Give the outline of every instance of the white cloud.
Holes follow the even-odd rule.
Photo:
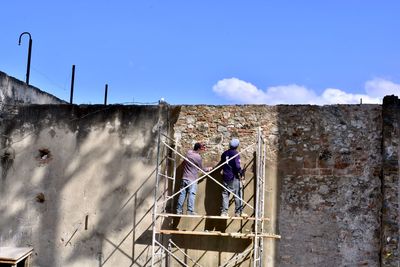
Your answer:
[[[392,81],[387,80],[380,78],[377,78],[370,80],[365,83],[365,87],[366,93],[370,96],[383,98],[383,96],[387,95],[391,95],[393,94],[399,96],[400,94],[400,85],[392,82]]]
[[[317,104],[317,97],[314,91],[310,90],[305,87],[294,84],[289,85],[279,86],[270,87],[264,92],[268,100],[269,101],[265,103],[278,104],[282,103],[289,104],[303,103],[306,104]]]
[[[257,87],[250,83],[240,80],[236,78],[231,78],[229,79],[224,79],[217,82],[213,87],[213,91],[224,98],[230,100],[239,101],[243,103],[254,103],[256,104],[261,103],[265,103],[266,99],[263,99],[266,97],[265,93],[261,90],[257,89]]]
[[[295,84],[276,86],[270,87],[265,90],[258,89],[255,85],[236,78],[230,78],[218,81],[213,87],[214,92],[221,97],[237,103],[256,104],[268,104],[272,105],[279,104],[314,104],[318,105],[331,104],[359,104],[361,98],[363,103],[381,103],[384,96],[392,94],[400,95],[400,85],[388,80],[377,78],[370,80],[365,83],[365,94],[358,94],[348,93],[340,89],[330,88],[325,89],[323,93],[319,96],[314,90]]]
[[[322,99],[321,104],[356,104],[360,103],[361,98],[362,99],[362,103],[373,103],[377,104],[382,102],[379,98],[375,98],[364,94],[357,94],[347,93],[339,89],[329,88],[328,88],[322,93],[321,97]]]

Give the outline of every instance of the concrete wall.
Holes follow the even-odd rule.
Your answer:
[[[241,150],[255,142],[256,130],[260,125],[268,144],[267,165],[266,215],[272,219],[265,230],[283,235],[280,241],[267,240],[264,259],[267,266],[377,266],[395,266],[399,263],[398,230],[399,193],[397,145],[399,137],[398,114],[399,101],[393,100],[390,105],[282,106],[245,105],[240,106],[93,106],[45,105],[20,106],[2,125],[0,199],[0,246],[13,245],[24,246],[29,245],[35,247],[34,266],[148,266],[151,254],[151,218],[153,197],[157,131],[158,125],[162,124],[164,133],[170,127],[171,135],[177,139],[183,153],[197,141],[205,141],[209,147],[203,159],[206,166],[215,166],[232,136],[241,139]],[[204,266],[216,266],[250,246],[249,241],[233,238],[172,236],[173,240],[191,256],[199,258]],[[220,190],[209,178],[199,185],[196,207],[198,213],[213,215],[218,214],[221,199]],[[193,221],[181,220],[175,227],[196,230],[233,231],[239,227],[251,230],[251,224],[227,224],[218,220]],[[254,155],[251,150],[242,155],[242,163],[247,166],[245,200],[253,202]],[[250,260],[246,259],[241,266],[249,266]],[[219,173],[212,173],[219,180]]]
[[[34,266],[147,266],[150,258],[151,238],[151,209],[153,201],[154,178],[158,125],[165,127],[165,111],[157,106],[80,106],[58,105],[36,105],[31,106],[20,106],[15,117],[4,122],[2,129],[2,142],[0,192],[0,246],[34,246]]]
[[[6,74],[0,71],[0,109],[3,110],[7,106],[11,105],[32,104],[61,104],[66,102],[33,86],[29,85]]]

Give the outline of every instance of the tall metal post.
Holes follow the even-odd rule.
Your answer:
[[[29,35],[29,39],[28,56],[27,63],[26,80],[26,84],[29,85],[30,71],[31,57],[32,45],[32,41],[31,34],[28,32],[23,32],[19,37],[19,46],[21,43],[21,39],[24,34],[25,34]]]
[[[70,104],[73,104],[73,100],[74,86],[75,69],[75,65],[72,65],[72,70],[71,85],[70,100]]]
[[[260,128],[258,128],[257,133],[257,137],[256,158],[256,171],[254,185],[256,189],[255,204],[255,218],[254,229],[255,235],[254,240],[253,261],[253,267],[257,267],[260,266],[259,243],[259,235],[258,237],[259,231],[259,206],[259,198],[260,190],[259,192],[260,178],[260,157],[261,143],[260,141],[261,137],[261,133]]]
[[[107,105],[107,100],[108,88],[108,84],[105,84],[105,92],[104,101],[104,105]]]
[[[156,229],[157,209],[157,198],[159,179],[160,163],[160,159],[161,147],[160,149],[161,141],[161,127],[159,124],[158,129],[157,150],[157,160],[156,165],[157,163],[156,170],[156,182],[154,190],[154,202],[152,218],[152,251],[151,266],[154,267],[155,263],[155,249],[156,241],[155,243],[156,233]]]
[[[261,204],[260,211],[260,217],[264,218],[265,214],[265,195],[266,171],[265,172],[267,156],[266,149],[266,142],[264,138],[262,138],[263,149],[262,166],[262,177],[261,175],[262,184],[260,198],[260,206]],[[260,250],[261,258],[261,266],[263,266],[263,262],[264,244],[264,240],[265,239],[261,238]],[[261,227],[260,231],[263,235],[264,231],[264,221],[261,221]]]
[[[176,188],[175,187],[176,177],[177,164],[177,160],[176,153],[173,151],[174,156],[173,161],[173,173],[172,178],[173,176],[172,189]],[[174,205],[173,201],[169,202],[171,203],[170,206],[172,212],[173,209],[173,205]],[[178,141],[176,138],[174,141],[175,146],[178,142]]]

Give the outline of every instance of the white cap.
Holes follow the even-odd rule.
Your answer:
[[[230,143],[230,147],[234,148],[238,147],[240,143],[239,139],[235,138],[231,140]]]

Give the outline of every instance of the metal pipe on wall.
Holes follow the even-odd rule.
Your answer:
[[[73,104],[73,100],[74,86],[75,70],[75,65],[72,65],[72,70],[71,85],[70,100],[70,104]]]
[[[31,59],[32,45],[32,41],[31,34],[28,32],[22,32],[19,37],[19,41],[18,45],[21,45],[21,39],[23,35],[27,34],[29,37],[28,57],[27,62],[26,80],[26,84],[29,85],[30,71]]]
[[[107,105],[107,100],[108,88],[108,84],[105,84],[105,92],[104,101],[104,105]]]

